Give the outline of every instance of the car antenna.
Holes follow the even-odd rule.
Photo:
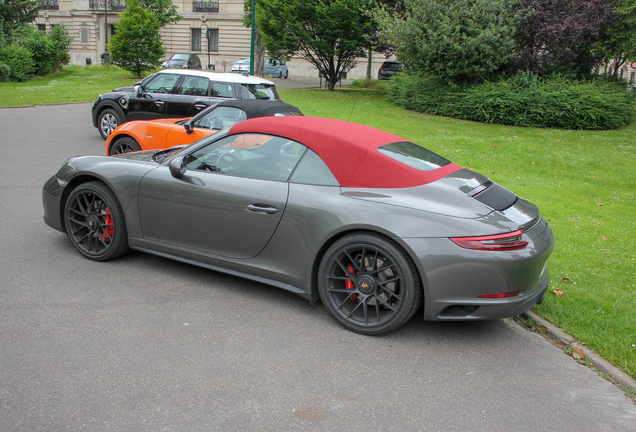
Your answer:
[[[356,96],[356,100],[355,100],[351,111],[349,117],[347,121],[351,120],[350,119],[356,104],[357,104],[358,96],[359,98],[359,92]]]

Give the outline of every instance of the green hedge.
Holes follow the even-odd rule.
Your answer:
[[[409,74],[403,73],[391,78],[391,97],[395,103],[408,109],[420,112],[488,123],[495,123],[508,125],[573,129],[613,129],[627,125],[636,117],[635,102],[623,83],[612,83],[601,79],[586,82],[568,79],[561,77],[541,78],[529,73],[520,73],[506,80],[485,83],[475,86],[457,86],[444,82],[439,78],[415,73]]]
[[[14,81],[27,81],[33,74],[36,67],[29,49],[23,47],[14,45],[5,45],[4,47],[0,47],[0,62],[8,65],[10,69],[9,80]]]

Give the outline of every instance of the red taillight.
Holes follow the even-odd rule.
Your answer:
[[[501,251],[521,249],[527,246],[529,242],[522,239],[523,230],[519,230],[514,232],[510,233],[487,236],[454,238],[450,238],[454,243],[463,248],[479,250],[492,250]]]
[[[502,293],[498,293],[484,294],[479,296],[478,298],[505,298],[517,296],[520,294],[520,291],[516,291],[514,292]]]

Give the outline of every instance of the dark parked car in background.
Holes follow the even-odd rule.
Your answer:
[[[142,84],[135,86],[133,91],[117,91],[99,95],[92,108],[93,123],[105,140],[118,125],[133,120],[150,120],[162,118],[192,117],[208,106],[223,100],[232,99],[249,99],[280,100],[274,83],[263,78],[233,74],[227,74],[196,70],[174,69],[167,69],[155,74]]]
[[[402,63],[395,61],[385,61],[381,66],[378,73],[378,80],[388,80],[398,72],[402,69]]]
[[[165,62],[160,66],[163,68],[171,68],[192,69],[196,69],[201,70],[202,68],[201,62],[199,57],[195,54],[185,54],[181,53],[179,54],[175,54],[172,56]]]

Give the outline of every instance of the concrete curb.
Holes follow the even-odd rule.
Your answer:
[[[636,381],[628,375],[623,372],[602,357],[582,345],[569,335],[535,313],[530,311],[520,315],[525,319],[531,319],[538,322],[547,329],[547,336],[555,340],[568,347],[577,347],[583,351],[586,359],[590,361],[597,370],[607,375],[618,384],[629,390],[636,392]]]

